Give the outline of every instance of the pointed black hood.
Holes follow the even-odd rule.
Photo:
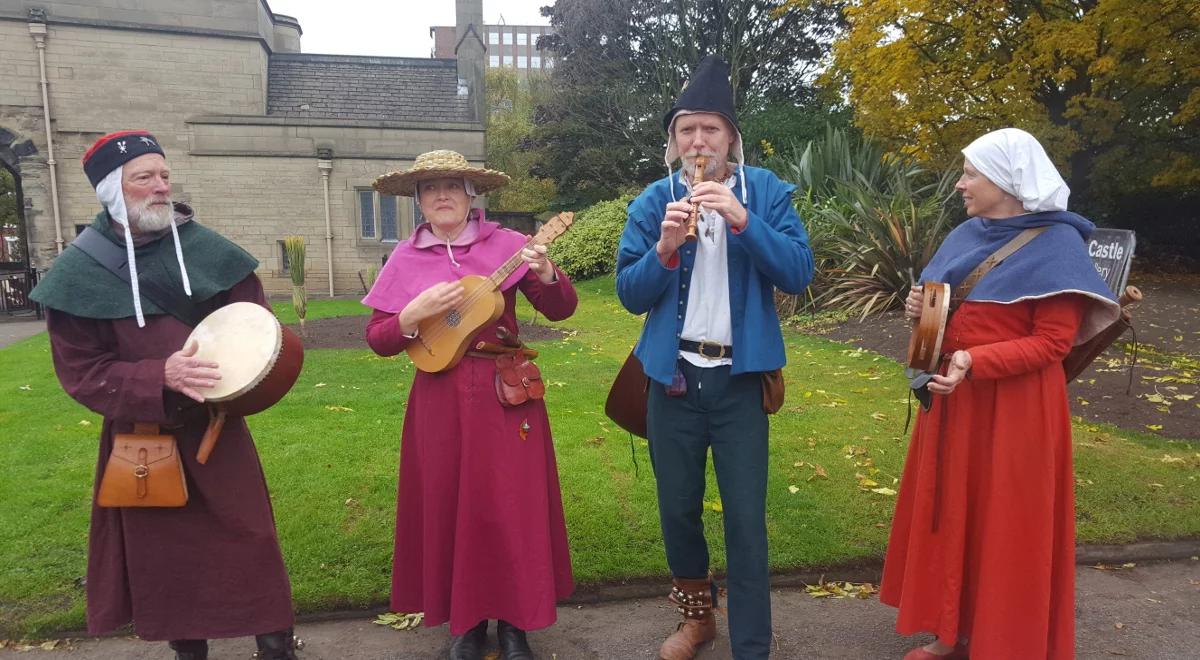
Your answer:
[[[717,55],[709,55],[701,60],[673,106],[663,119],[663,128],[669,132],[674,117],[681,111],[718,113],[725,117],[736,130],[740,133],[735,114],[734,98],[730,81],[730,66]]]

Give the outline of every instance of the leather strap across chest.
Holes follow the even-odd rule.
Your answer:
[[[1002,246],[976,266],[959,285],[954,288],[951,299],[951,309],[955,308],[964,301],[977,283],[989,272],[1022,247],[1047,230],[1050,226],[1040,226],[1026,229]]]

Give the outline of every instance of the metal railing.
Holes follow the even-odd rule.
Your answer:
[[[29,298],[29,293],[37,283],[38,275],[35,269],[21,271],[0,272],[0,314],[7,314],[11,315],[23,312],[32,312],[40,319],[42,315],[41,306]]]

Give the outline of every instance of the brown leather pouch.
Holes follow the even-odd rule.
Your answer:
[[[503,354],[496,358],[496,371],[495,384],[498,398],[501,404],[506,407],[518,406],[530,400],[543,399],[545,389],[539,369],[522,349],[515,352]]]
[[[187,487],[181,459],[174,436],[160,434],[158,424],[136,423],[133,433],[114,435],[113,448],[105,468],[97,497],[97,505],[103,507],[183,507],[188,501]]]
[[[785,398],[785,385],[781,368],[767,372],[761,372],[762,392],[762,403],[764,412],[768,414],[775,414],[781,409]]]
[[[605,414],[621,428],[634,435],[644,438],[648,437],[647,418],[649,387],[649,378],[645,375],[642,363],[631,350],[613,382],[605,402]]]

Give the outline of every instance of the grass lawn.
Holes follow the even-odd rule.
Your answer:
[[[412,368],[406,358],[379,358],[364,349],[309,351],[298,385],[278,406],[249,420],[269,479],[283,548],[299,611],[314,611],[385,603],[389,580],[400,426]],[[906,384],[896,363],[871,353],[818,338],[788,334],[788,398],[783,411],[772,420],[768,503],[771,567],[780,570],[819,566],[882,555],[905,449]],[[0,351],[0,544],[0,638],[43,635],[83,627],[83,587],[88,517],[100,419],[65,396],[52,373],[47,339],[44,333]],[[602,416],[603,399],[641,324],[616,303],[611,277],[580,283],[581,307],[576,316],[558,325],[569,331],[565,339],[538,344],[554,431],[575,572],[580,583],[667,574],[658,527],[654,487],[644,440],[634,442],[635,466],[628,437]],[[1076,463],[1080,542],[1117,542],[1200,535],[1200,452],[1185,442],[1080,423],[1076,427]],[[724,565],[720,504],[711,470],[705,518],[717,567]],[[366,311],[354,301],[310,302],[309,319]],[[289,304],[276,305],[284,322],[295,321]],[[525,305],[519,317],[529,321],[533,311]]]

